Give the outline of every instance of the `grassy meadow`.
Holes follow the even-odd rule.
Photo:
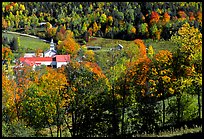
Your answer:
[[[21,47],[30,51],[34,51],[38,48],[42,49],[43,50],[47,50],[49,48],[50,44],[43,41],[39,39],[31,38],[32,37],[21,36],[17,34],[2,33],[2,37],[4,36],[6,37],[10,40],[12,40],[13,37],[20,37],[20,43]]]

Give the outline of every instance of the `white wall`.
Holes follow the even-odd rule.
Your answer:
[[[41,63],[42,66],[43,64],[46,65],[51,65],[52,61],[45,61],[47,62],[43,61],[38,61],[35,63]]]
[[[57,62],[57,68],[62,66],[63,65],[67,65],[69,63],[67,62]]]

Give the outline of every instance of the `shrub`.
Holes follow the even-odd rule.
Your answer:
[[[34,137],[35,135],[35,130],[32,128],[28,126],[25,126],[27,125],[23,122],[25,121],[20,121],[18,122],[14,122],[10,123],[2,122],[2,136],[5,137]]]

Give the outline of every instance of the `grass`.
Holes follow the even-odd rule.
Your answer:
[[[173,132],[172,131],[168,131],[160,132],[158,135],[154,134],[150,134],[138,135],[136,136],[143,137],[169,137],[184,136],[189,136],[187,135],[192,136],[196,136],[198,135],[199,137],[202,131],[202,127],[196,127],[194,128],[190,128],[184,129],[182,128],[181,130],[177,130]]]
[[[101,46],[103,50],[104,49],[113,48],[118,46],[118,44],[120,44],[124,46],[124,47],[131,44],[135,44],[134,43],[133,41],[128,41],[116,39],[109,39],[105,38],[93,37],[96,39],[90,40],[89,43],[88,41],[86,45],[91,46]]]
[[[168,50],[172,52],[176,50],[178,47],[178,45],[170,41],[160,40],[161,41],[157,41],[150,39],[146,39],[148,40],[143,40],[146,46],[149,47],[151,45],[152,45],[155,52],[156,53],[158,53],[158,51],[163,50]]]
[[[111,48],[115,47],[119,44],[123,45],[125,47],[129,45],[133,45],[136,44],[132,41],[128,41],[116,39],[111,39],[95,37],[93,39],[88,42],[87,43],[88,46],[100,46],[103,48],[101,49],[107,48]],[[168,50],[172,52],[177,48],[178,48],[177,44],[173,43],[174,42],[162,40],[158,41],[150,39],[146,39],[148,40],[143,40],[146,46],[149,47],[151,44],[153,47],[156,54],[159,50]]]
[[[67,125],[62,125],[62,135],[60,136],[65,137],[71,137],[71,134],[66,126]],[[44,128],[42,129],[41,129],[39,133],[44,137],[51,137],[50,130],[49,128]],[[53,135],[53,137],[57,137],[57,126],[51,126],[52,131]]]
[[[181,128],[179,131],[178,129],[172,132],[173,131],[167,131],[159,132],[159,134],[141,134],[133,135],[133,137],[168,137],[185,136],[200,136],[200,135],[202,131],[202,127],[197,127],[193,128],[185,128],[187,129]],[[49,128],[45,128],[40,131],[40,133],[43,135],[41,136],[47,137],[51,137]],[[71,135],[67,128],[63,128],[65,129],[62,129],[62,137],[71,137]],[[51,127],[53,132],[53,137],[57,137],[57,130],[56,126],[53,126]]]
[[[20,44],[22,48],[27,49],[33,51],[34,51],[38,48],[42,49],[43,50],[47,50],[49,48],[50,44],[43,41],[39,39],[32,38],[18,35],[16,34],[2,33],[2,38],[3,36],[7,37],[10,41],[13,37],[20,37]]]
[[[108,54],[109,49],[117,47],[118,44],[120,44],[124,46],[124,48],[133,45],[135,45],[134,41],[128,41],[116,39],[110,39],[104,38],[94,37],[92,38],[91,38],[89,42],[87,42],[86,46],[101,46],[102,48],[101,50],[95,51],[95,56],[96,60],[99,65],[103,70],[108,69],[110,65],[111,64],[106,61],[110,61],[112,58],[110,54]],[[161,40],[159,41],[154,40],[150,39],[146,39],[148,40],[143,40],[147,48],[148,47],[151,45],[153,46],[155,54],[156,53],[157,53],[161,50],[168,50],[172,52],[177,48],[179,47],[174,43],[170,41]]]

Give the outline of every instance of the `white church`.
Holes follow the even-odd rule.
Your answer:
[[[51,57],[55,55],[56,55],[57,51],[55,49],[55,45],[53,41],[53,39],[51,39],[50,48],[50,49],[44,52],[44,57]]]

